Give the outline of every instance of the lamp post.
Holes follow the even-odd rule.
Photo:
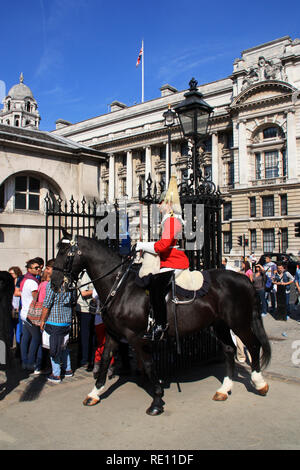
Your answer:
[[[167,189],[171,176],[171,164],[172,166],[171,159],[171,127],[174,125],[176,113],[171,109],[171,105],[169,105],[167,111],[163,113],[163,118],[164,116],[165,121],[164,125],[167,127],[168,137],[168,152],[166,170],[166,187]]]
[[[193,77],[189,84],[189,91],[184,94],[185,99],[174,107],[179,119],[183,134],[188,139],[192,139],[193,143],[193,148],[192,157],[188,162],[188,168],[192,170],[191,172],[190,179],[192,183],[192,192],[195,196],[199,187],[202,175],[199,163],[199,143],[206,137],[209,117],[213,110],[214,109],[202,99],[203,95],[197,89],[198,82]]]
[[[280,254],[281,252],[281,238],[282,234],[280,228],[278,228],[278,233],[277,231],[278,239],[278,250]]]

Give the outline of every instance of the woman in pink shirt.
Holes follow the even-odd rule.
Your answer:
[[[251,270],[250,263],[247,261],[243,261],[242,264],[242,270],[240,272],[244,274],[248,277],[249,277],[250,281],[253,282],[253,271]]]

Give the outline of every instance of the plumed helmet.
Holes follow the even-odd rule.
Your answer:
[[[162,193],[161,198],[162,201],[171,205],[173,211],[180,214],[182,212],[181,209],[180,199],[179,196],[178,189],[176,176],[171,176],[167,192],[166,193]],[[162,198],[163,195],[163,200]]]

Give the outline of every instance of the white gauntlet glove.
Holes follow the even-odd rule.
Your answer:
[[[136,245],[136,251],[138,251],[140,250],[148,252],[148,253],[157,254],[154,249],[154,243],[156,242],[142,242],[138,241]]]

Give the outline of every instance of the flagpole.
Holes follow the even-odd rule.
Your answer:
[[[144,42],[142,39],[142,103],[144,103]]]

